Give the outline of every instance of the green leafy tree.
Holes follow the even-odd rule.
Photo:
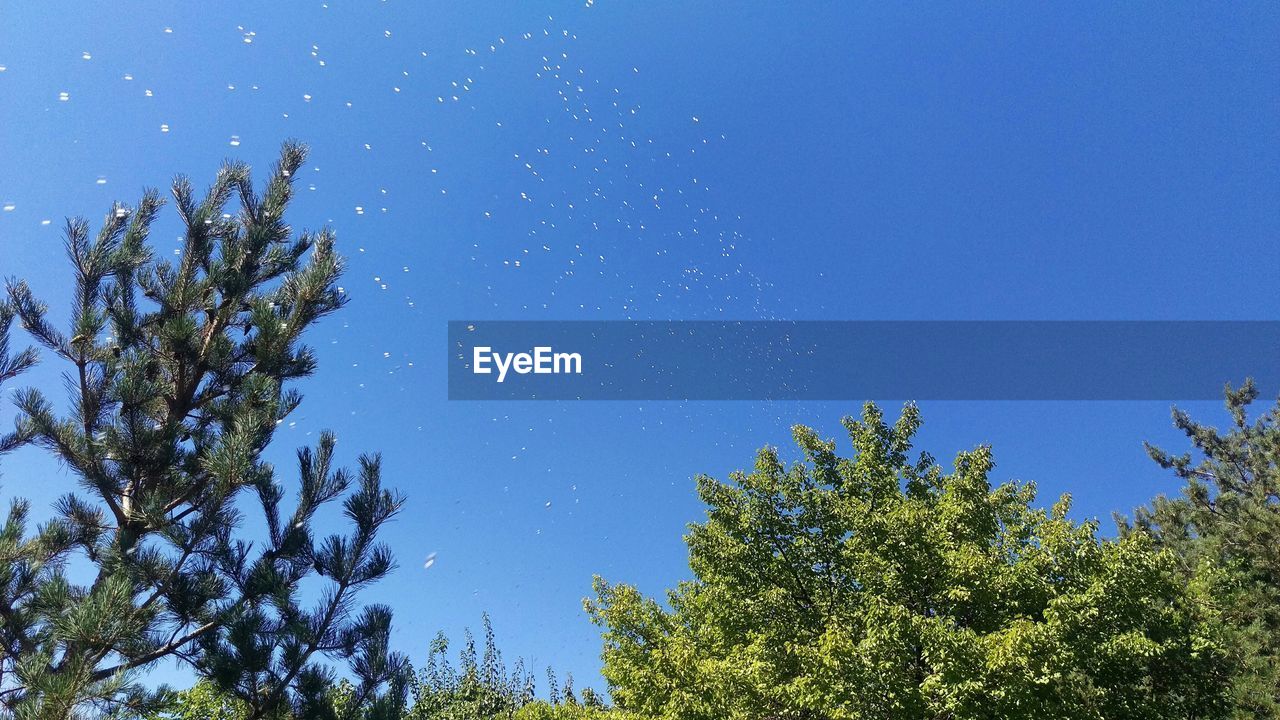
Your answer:
[[[514,716],[514,720],[640,720],[640,716],[600,705],[572,704],[565,703],[553,704],[543,701],[535,701],[519,709]]]
[[[582,690],[579,698],[575,696],[572,687],[572,679],[568,676],[563,699],[554,696],[550,701],[536,700],[520,707],[513,716],[514,720],[640,720],[640,716],[614,708],[610,708],[602,697],[589,687]]]
[[[1034,508],[1035,486],[1009,483],[993,488],[988,478],[994,464],[988,447],[960,454],[949,474],[927,455],[907,457],[920,419],[912,405],[890,426],[875,405],[867,405],[860,420],[845,420],[855,453],[847,458],[805,426],[793,430],[805,460],[786,467],[773,447],[760,451],[752,473],[735,473],[727,483],[700,476],[697,490],[709,508],[706,522],[692,526],[687,538],[694,580],[680,584],[661,604],[627,585],[598,584],[587,609],[604,630],[603,671],[618,707],[652,717],[721,720],[728,718],[951,719],[1208,718],[1226,713],[1225,685],[1230,670],[1203,598],[1177,575],[1174,554],[1155,550],[1149,537],[1135,532],[1115,542],[1098,539],[1095,524],[1071,522],[1065,497],[1047,511]]]
[[[1186,581],[1204,585],[1223,619],[1229,649],[1242,669],[1232,684],[1238,717],[1261,718],[1280,717],[1280,406],[1273,407],[1251,421],[1248,411],[1260,394],[1251,380],[1238,389],[1227,388],[1224,399],[1232,424],[1224,431],[1196,422],[1184,411],[1174,410],[1174,425],[1185,433],[1195,451],[1176,455],[1148,446],[1151,456],[1163,467],[1171,470],[1184,482],[1180,497],[1159,497],[1149,506],[1138,510],[1132,524],[1121,520],[1124,530],[1147,532],[1179,559]]]
[[[145,720],[243,720],[251,714],[251,709],[242,701],[218,688],[207,681],[201,681],[191,688],[173,694],[168,697],[163,710],[155,710],[145,715]],[[121,713],[112,720],[133,720],[137,715]],[[284,720],[283,716],[278,714],[271,720]]]
[[[98,709],[144,709],[156,700],[136,683],[137,673],[166,658],[183,663],[242,701],[249,718],[268,718],[289,708],[306,717],[321,717],[331,678],[324,657],[351,662],[359,702],[370,701],[405,668],[404,658],[387,650],[391,611],[381,606],[356,607],[356,594],[392,570],[393,556],[375,537],[404,501],[381,485],[379,458],[364,455],[355,474],[333,466],[336,438],[324,432],[315,448],[298,451],[298,488],[290,502],[274,468],[261,457],[277,426],[302,400],[289,384],[312,373],[316,360],[301,340],[307,329],[345,303],[337,283],[343,266],[330,231],[294,233],[284,216],[306,148],[287,142],[261,194],[255,192],[247,166],[228,163],[202,196],[181,176],[172,185],[173,202],[185,231],[178,259],[153,258],[146,237],[164,202],[156,191],[146,192],[136,207],[114,206],[95,235],[84,220],[68,221],[65,244],[75,278],[68,332],[57,330],[25,281],[9,280],[4,322],[15,314],[27,332],[68,367],[66,415],[36,388],[17,392],[18,430],[4,445],[29,441],[58,458],[79,483],[54,506],[53,518],[29,530],[27,503],[15,500],[0,542],[0,704],[16,719],[70,718]],[[311,524],[320,507],[339,500],[351,532],[317,539]],[[262,514],[266,536],[248,538],[238,509],[251,501]],[[300,586],[309,577],[325,586],[310,607],[299,601]],[[34,360],[25,352],[0,364],[4,379]]]
[[[425,665],[411,678],[410,689],[413,701],[407,717],[416,720],[458,720],[511,718],[518,709],[534,700],[535,680],[519,658],[512,669],[508,669],[497,646],[490,619],[487,614],[483,616],[484,645],[478,653],[475,639],[468,630],[465,634],[456,665],[449,659],[450,641],[440,632],[431,644]]]

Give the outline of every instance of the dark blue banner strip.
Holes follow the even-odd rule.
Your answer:
[[[622,321],[453,321],[449,323],[449,399],[454,400],[1116,400],[1195,400],[1220,398],[1223,384],[1253,377],[1266,389],[1280,387],[1280,321],[798,321],[794,322]]]

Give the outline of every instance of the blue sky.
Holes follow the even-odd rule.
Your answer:
[[[181,171],[204,184],[225,157],[266,168],[284,138],[299,137],[313,148],[290,219],[298,228],[332,224],[349,259],[349,308],[314,331],[321,370],[299,387],[308,397],[270,451],[287,479],[293,449],[332,427],[349,462],[362,450],[383,451],[387,479],[411,497],[406,513],[387,534],[402,568],[368,596],[396,607],[400,647],[419,659],[437,628],[455,634],[489,611],[507,656],[523,655],[597,685],[598,637],[579,607],[594,572],[656,592],[688,576],[681,530],[701,515],[690,477],[746,467],[760,444],[787,444],[789,425],[802,421],[836,437],[847,403],[446,403],[445,321],[454,319],[1273,319],[1280,294],[1280,11],[1275,4],[849,4],[332,2],[327,3],[0,3],[0,274],[22,276],[61,313],[70,297],[59,228],[65,216],[101,217],[114,199],[129,201]],[[1164,403],[972,403],[925,403],[921,446],[941,458],[981,442],[995,445],[998,479],[1037,479],[1045,499],[1071,491],[1078,516],[1108,518],[1176,485],[1144,457],[1144,438],[1180,448]],[[27,450],[4,459],[1,495],[26,494],[41,508],[74,484],[65,470]],[[161,254],[176,249],[177,224],[169,214],[152,237]],[[28,379],[56,389],[58,367],[52,361]],[[1215,404],[1189,408],[1220,421]]]

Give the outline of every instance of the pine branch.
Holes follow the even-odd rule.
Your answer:
[[[128,678],[165,657],[177,658],[262,704],[298,703],[327,675],[312,664],[318,655],[356,662],[352,617],[355,593],[393,568],[391,554],[373,538],[404,501],[379,485],[377,460],[362,457],[361,484],[343,503],[353,533],[337,545],[316,545],[310,527],[319,508],[348,492],[349,474],[331,468],[334,440],[327,432],[315,450],[301,452],[298,501],[287,523],[281,517],[274,469],[261,458],[278,424],[302,399],[288,384],[314,371],[314,355],[301,341],[309,326],[346,303],[336,284],[343,268],[330,231],[295,236],[284,217],[306,148],[288,142],[261,193],[255,193],[247,166],[228,163],[201,198],[181,176],[172,185],[173,204],[186,229],[181,257],[175,262],[152,256],[146,240],[163,202],[149,189],[134,209],[115,204],[95,235],[84,220],[68,221],[65,248],[75,276],[70,331],[65,335],[46,320],[46,308],[22,280],[10,279],[0,309],[0,383],[36,362],[32,348],[10,357],[8,328],[16,318],[37,341],[68,363],[69,414],[64,417],[35,389],[17,393],[18,430],[0,438],[0,453],[29,441],[63,460],[92,498],[65,497],[57,518],[24,544],[21,513],[14,514],[0,537],[0,563],[17,563],[26,579],[16,590],[0,583],[0,680],[19,672],[30,689],[3,702],[12,710],[64,712],[85,703],[109,706],[134,691]],[[260,553],[239,527],[238,498],[254,489],[268,521],[268,543]],[[336,590],[309,614],[294,598],[300,583],[311,574],[333,580]],[[361,644],[361,666],[375,687],[388,679],[386,648]],[[68,582],[61,571],[77,552],[98,571],[87,588]],[[224,215],[225,205],[238,198],[239,214]]]

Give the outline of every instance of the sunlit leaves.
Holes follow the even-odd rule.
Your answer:
[[[1114,542],[1098,538],[1096,524],[1072,522],[1066,497],[1048,511],[1034,508],[1035,486],[1012,483],[991,487],[992,452],[984,446],[958,455],[949,474],[926,455],[908,458],[920,415],[911,405],[892,426],[869,404],[860,419],[845,420],[854,451],[846,458],[808,427],[793,430],[805,461],[787,465],[775,447],[759,451],[753,472],[734,474],[727,483],[700,476],[697,490],[708,507],[707,522],[692,526],[686,539],[695,580],[679,585],[662,605],[630,587],[598,581],[587,611],[604,629],[604,674],[620,707],[661,718],[926,718],[1221,717],[1226,709],[1224,685],[1230,666],[1203,595],[1177,577],[1175,559],[1138,533]]]

